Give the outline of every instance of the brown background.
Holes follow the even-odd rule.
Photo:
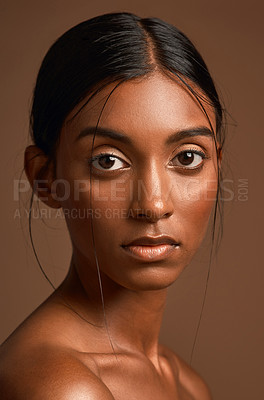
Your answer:
[[[217,257],[213,262],[206,303],[193,360],[193,365],[204,377],[211,388],[215,400],[251,400],[264,398],[263,360],[264,356],[263,285],[263,156],[264,152],[263,117],[263,9],[260,1],[204,0],[121,1],[85,0],[55,0],[51,1],[29,0],[0,1],[1,23],[1,156],[0,160],[1,184],[1,240],[2,256],[0,280],[1,305],[0,310],[0,343],[4,340],[11,332],[52,290],[40,274],[29,243],[25,211],[23,218],[15,217],[16,210],[28,207],[28,195],[22,197],[20,204],[14,198],[13,181],[19,178],[23,162],[23,149],[28,143],[28,115],[31,94],[39,65],[47,49],[55,39],[66,30],[81,21],[102,13],[114,11],[131,11],[143,16],[157,16],[178,26],[192,39],[206,60],[230,114],[228,136],[225,153],[227,186],[234,198],[225,202],[226,209],[224,238]],[[208,261],[208,242],[194,261],[170,290],[168,304],[161,335],[162,340],[188,361],[190,354],[202,300]],[[36,247],[41,261],[53,282],[58,285],[66,272],[70,254],[70,243],[62,221],[52,221],[49,217],[45,223],[35,219],[33,227]],[[240,195],[247,191],[248,200]]]

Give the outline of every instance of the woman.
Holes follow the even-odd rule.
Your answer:
[[[72,257],[68,275],[60,286],[1,346],[0,379],[1,399],[57,399],[165,399],[210,399],[209,390],[200,377],[175,354],[157,343],[167,289],[189,263],[202,241],[211,215],[215,217],[218,204],[220,165],[223,140],[222,133],[222,109],[212,80],[202,58],[188,39],[174,27],[158,19],[142,19],[130,13],[117,13],[103,15],[84,22],[71,29],[56,41],[45,57],[40,69],[34,93],[31,118],[33,144],[25,150],[25,169],[33,190],[44,203],[53,208],[62,208],[72,242]]]

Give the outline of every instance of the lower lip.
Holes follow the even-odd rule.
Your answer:
[[[122,248],[129,254],[133,256],[138,259],[142,260],[151,261],[155,261],[160,260],[168,256],[180,246],[178,245],[160,244],[162,245],[150,246],[123,246]]]

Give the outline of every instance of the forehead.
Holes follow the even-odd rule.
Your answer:
[[[173,80],[159,72],[154,74],[122,83],[115,89],[117,83],[109,85],[100,92],[86,104],[79,114],[75,118],[71,119],[77,111],[82,106],[82,102],[69,114],[62,132],[63,136],[64,131],[71,132],[69,139],[74,141],[77,137],[80,131],[88,126],[96,126],[100,115],[99,126],[115,129],[132,136],[154,134],[165,135],[172,131],[201,126],[205,126],[210,128],[210,124],[197,100],[180,80]],[[213,109],[203,102],[203,106],[207,113],[214,130],[215,128],[215,117]],[[203,94],[192,84],[192,88],[199,94]]]

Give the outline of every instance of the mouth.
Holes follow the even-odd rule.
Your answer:
[[[148,261],[158,261],[163,259],[167,257],[178,249],[180,248],[180,242],[174,240],[173,238],[166,236],[152,237],[148,236],[146,237],[142,237],[135,240],[127,244],[121,246],[126,253],[131,256],[137,259]]]

